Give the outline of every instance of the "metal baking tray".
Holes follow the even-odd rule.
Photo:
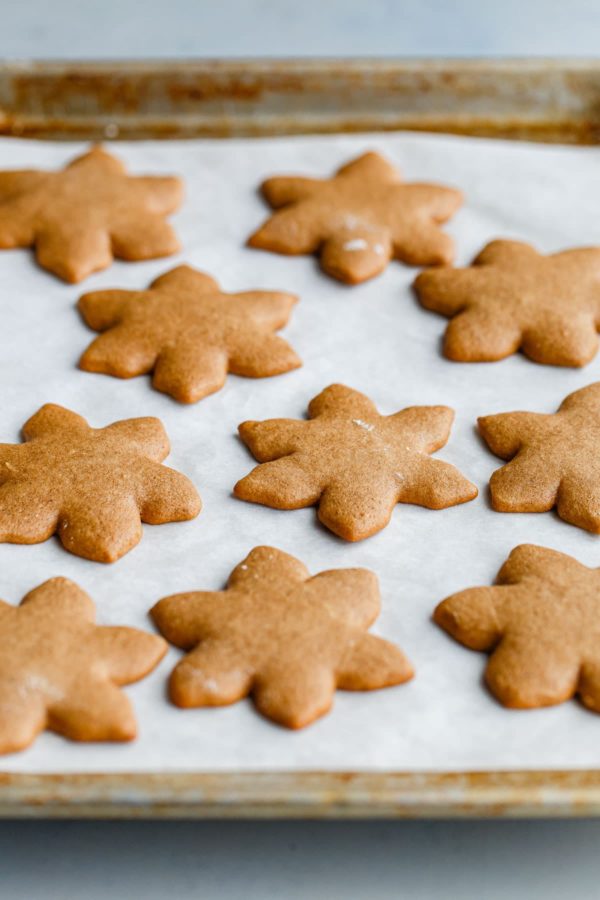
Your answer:
[[[536,141],[587,144],[600,144],[600,62],[581,60],[406,60],[230,61],[226,60],[182,62],[8,62],[0,67],[0,135],[57,139],[118,139],[253,136],[396,130],[416,130]],[[408,773],[325,772],[37,775],[0,773],[0,817],[335,817],[586,816],[600,814],[600,771],[544,771]]]
[[[589,60],[423,60],[398,61],[366,60],[234,60],[158,62],[10,62],[0,66],[0,134],[68,139],[221,137],[394,130],[415,130],[554,142],[597,144],[600,140],[600,62]]]

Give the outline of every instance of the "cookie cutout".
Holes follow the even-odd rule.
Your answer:
[[[121,162],[100,147],[96,146],[60,171],[17,170],[0,172],[0,249],[35,247],[38,264],[69,283],[79,282],[94,272],[109,267],[114,257],[129,261],[150,259],[175,254],[180,248],[174,232],[164,219],[179,207],[182,197],[182,182],[176,177],[129,176]]]
[[[514,412],[480,417],[478,421],[480,432],[494,454],[511,462],[494,472],[490,480],[490,490],[493,509],[502,512],[544,512],[556,507],[558,515],[565,521],[595,533],[600,533],[600,381],[570,394],[562,403],[557,413],[549,415],[525,412]]]
[[[57,533],[65,549],[77,555],[100,562],[113,562],[133,548],[142,537],[141,522],[155,524],[192,519],[198,515],[202,505],[196,489],[184,475],[160,464],[171,450],[162,422],[151,417],[122,420],[100,429],[91,428],[84,418],[60,406],[46,403],[23,427],[24,444],[0,444],[0,542],[31,544],[42,542]]]
[[[358,284],[383,272],[391,259],[395,258],[411,265],[432,265],[453,262],[454,243],[440,228],[461,206],[463,198],[458,190],[438,185],[419,183],[402,183],[399,171],[378,153],[369,152],[341,167],[332,178],[277,177],[266,180],[262,186],[263,196],[276,212],[249,240],[250,246],[283,254],[298,255],[319,254],[322,269],[336,279],[349,284]]]
[[[232,294],[223,293],[213,278],[188,266],[180,266],[157,278],[147,291],[105,290],[85,294],[79,301],[79,309],[86,323],[94,330],[103,332],[87,349],[79,362],[83,370],[127,378],[153,372],[153,387],[184,403],[192,403],[223,388],[228,373],[250,377],[265,377],[282,374],[300,366],[301,361],[287,342],[272,332],[286,325],[297,298],[292,295],[271,291],[255,291]]]
[[[453,410],[445,406],[409,407],[390,416],[382,416],[369,398],[359,392],[334,383],[309,403],[309,420],[275,419],[262,422],[246,421],[239,426],[240,437],[261,464],[234,486],[235,497],[279,509],[289,510],[318,505],[318,517],[327,528],[346,540],[357,541],[368,537],[387,526],[396,503],[412,503],[432,509],[440,509],[473,500],[478,490],[454,466],[427,456],[446,445],[454,416]]]
[[[298,730],[329,711],[336,689],[368,691],[399,684],[413,677],[413,668],[398,646],[366,632],[381,611],[377,576],[365,569],[330,570],[311,577],[305,566],[296,558],[270,547],[257,547],[231,572],[226,591],[184,593],[161,599],[150,613],[166,640],[189,652],[173,670],[170,680],[170,698],[179,707],[221,706],[231,704],[250,694],[261,714],[282,725]]]
[[[131,741],[137,732],[135,717],[129,701],[119,687],[139,680],[151,672],[166,653],[167,645],[160,637],[129,627],[96,625],[94,605],[88,594],[67,578],[55,577],[32,590],[17,607],[0,600],[0,630],[3,648],[0,666],[0,753],[11,753],[27,748],[41,731],[48,729],[77,741]]]
[[[458,269],[447,268],[422,272],[414,283],[419,300],[424,307],[452,319],[445,332],[444,355],[451,360],[466,362],[485,362],[501,360],[520,350],[535,362],[560,366],[582,367],[597,353],[600,321],[600,248],[579,248],[545,256],[526,243],[498,239],[488,244],[468,268]]]
[[[527,709],[558,704],[577,695],[586,707],[600,713],[600,570],[586,567],[570,556],[540,546],[520,545],[512,551],[498,574],[496,586],[471,588],[453,595],[440,603],[434,613],[434,621],[459,642],[472,649],[492,653],[484,675],[488,687],[501,703],[508,707]]]

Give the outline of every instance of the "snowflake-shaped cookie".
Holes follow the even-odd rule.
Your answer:
[[[201,504],[197,491],[185,476],[159,463],[169,454],[169,441],[161,422],[155,418],[139,418],[119,421],[100,429],[91,428],[83,417],[57,405],[46,404],[23,427],[24,444],[0,444],[0,541],[24,544],[39,543],[57,533],[64,547],[77,555],[101,562],[114,562],[138,543],[142,535],[141,521],[151,524],[188,520],[198,515]]]
[[[339,536],[352,542],[367,537],[387,526],[396,503],[411,503],[434,509],[444,508],[471,500],[477,495],[477,489],[452,465],[428,456],[447,444],[454,413],[446,406],[410,407],[389,416],[382,416],[367,396],[342,385],[331,385],[310,402],[308,421],[277,419],[262,422],[248,421],[238,426],[241,438],[261,464],[234,486],[235,495],[241,499],[280,509],[296,509],[318,504],[318,516],[322,523]]]
[[[252,291],[233,294],[223,294],[213,278],[188,266],[180,266],[156,279],[147,291],[105,290],[86,294],[79,300],[79,308],[87,324],[96,331],[103,332],[83,354],[80,363],[82,369],[126,378],[153,372],[153,386],[182,402],[192,403],[222,388],[228,372],[249,377],[265,377],[286,373],[302,364],[288,343],[273,332],[286,324],[296,299],[293,295],[271,291]]]
[[[566,521],[593,532],[600,533],[600,381],[571,394],[563,401],[557,413],[550,415],[525,412],[513,412],[481,417],[478,422],[481,433],[490,448],[497,456],[511,461],[493,474],[489,483],[493,508],[501,512],[544,512],[556,506],[558,515]]]
[[[435,622],[461,643],[472,649],[492,653],[485,672],[487,685],[500,702],[509,707],[530,708],[558,704],[578,694],[583,703],[592,710],[600,712],[600,570],[588,568],[567,555],[540,546],[522,545],[513,550],[498,574],[496,586],[471,588],[453,595],[440,603],[434,613]]]
[[[291,728],[302,728],[330,710],[336,688],[351,690],[372,690],[405,682],[413,676],[412,666],[398,647],[366,631],[378,616],[380,607],[377,577],[366,569],[331,570],[311,577],[301,561],[271,547],[257,547],[232,571],[226,591],[179,594],[162,599],[152,610],[152,617],[167,640],[188,652],[175,668],[169,681],[172,702],[182,707],[217,706],[230,704],[250,694],[259,710],[270,719]]]
[[[172,229],[165,221],[165,217],[176,210],[181,203],[182,187],[180,180],[173,177],[129,176],[121,163],[101,148],[95,147],[60,171],[17,170],[0,172],[0,249],[35,247],[38,263],[67,282],[79,282],[92,273],[110,265],[114,257],[126,260],[141,260],[170,255],[178,251],[179,243]]]
[[[580,248],[544,256],[528,244],[514,241],[498,240],[487,245],[469,268],[460,269],[444,268],[422,272],[415,281],[415,288],[422,306],[451,318],[445,334],[444,353],[451,360],[467,362],[497,361],[520,350],[537,363],[582,367],[593,358],[598,348],[598,327],[600,323],[600,248]]]
[[[432,265],[452,262],[454,255],[453,241],[440,228],[462,205],[462,195],[458,190],[433,184],[402,182],[398,170],[377,153],[369,152],[340,168],[334,177],[326,180],[300,177],[275,177],[263,182],[262,189],[265,199],[277,211],[249,240],[250,246],[285,254],[319,254],[322,268],[333,277],[350,284],[360,283],[382,272],[393,257],[411,265]]]
[[[86,593],[66,578],[56,577],[46,582],[29,593],[17,608],[0,600],[0,631],[3,649],[0,658],[0,753],[9,753],[24,749],[46,728],[78,741],[129,741],[136,736],[136,723],[132,708],[126,696],[118,687],[141,679],[155,667],[166,652],[166,644],[160,637],[129,627],[96,626],[94,605]]]

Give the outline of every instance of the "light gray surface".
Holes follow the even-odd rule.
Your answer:
[[[212,0],[145,0],[81,0],[4,0],[0,50],[1,56],[61,58],[110,57],[166,57],[363,55],[384,56],[447,55],[596,55],[600,40],[600,20],[597,0],[572,0],[567,4],[551,0],[403,0]]]
[[[600,822],[390,823],[217,823],[169,822],[161,823],[53,823],[47,826],[23,822],[4,826],[0,858],[0,895],[3,900],[126,900],[193,900],[305,900],[509,900],[590,900],[598,896]]]
[[[89,900],[108,897],[153,898],[266,898],[270,897],[385,898],[486,900],[503,898],[590,898],[598,895],[600,822],[510,823],[158,823],[30,823],[0,824],[0,895],[2,899]],[[195,0],[145,0],[99,0],[77,3],[72,0],[4,0],[0,44],[0,55],[15,57],[286,55],[517,55],[522,54],[595,55],[600,43],[600,12],[596,0],[559,3],[554,0],[487,0],[387,2],[383,0],[311,0],[238,0],[234,2]]]

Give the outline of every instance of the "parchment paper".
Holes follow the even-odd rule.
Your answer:
[[[0,441],[17,441],[21,424],[47,400],[77,410],[98,427],[128,416],[156,415],[164,422],[173,446],[168,463],[191,477],[201,492],[205,508],[195,522],[146,528],[141,545],[109,567],[69,555],[55,539],[34,547],[0,545],[0,596],[13,603],[46,578],[60,574],[76,580],[96,601],[100,622],[152,628],[146,612],[162,595],[183,590],[221,588],[233,566],[256,544],[268,543],[299,556],[314,573],[330,567],[367,566],[380,575],[383,610],[374,630],[402,644],[418,671],[410,685],[366,694],[338,693],[332,713],[297,734],[265,722],[247,701],[222,709],[182,711],[166,702],[165,681],[179,654],[173,649],[151,676],[126,690],[137,708],[140,736],[132,745],[78,745],[51,734],[42,734],[29,751],[0,759],[0,769],[14,771],[262,770],[301,769],[467,770],[504,768],[593,767],[600,765],[600,719],[572,701],[553,709],[519,712],[502,709],[480,684],[485,657],[457,645],[429,621],[434,604],[454,590],[491,581],[513,545],[530,541],[571,553],[588,565],[600,565],[600,539],[560,521],[554,514],[509,515],[492,512],[487,499],[487,479],[499,462],[484,446],[473,428],[477,415],[517,409],[553,412],[566,394],[600,378],[600,356],[582,371],[538,366],[519,355],[497,364],[464,365],[443,360],[439,343],[446,321],[420,308],[409,289],[416,271],[393,262],[382,277],[350,289],[321,274],[313,258],[288,258],[244,248],[245,239],[268,213],[255,190],[262,178],[279,172],[326,176],[340,164],[371,147],[387,154],[411,181],[428,179],[462,187],[468,201],[448,228],[458,242],[458,264],[466,264],[487,241],[498,236],[530,240],[544,251],[600,242],[600,151],[418,135],[370,136],[243,141],[118,144],[113,148],[134,173],[178,173],[186,180],[186,201],[174,221],[185,247],[180,257],[139,264],[118,263],[79,286],[67,286],[35,266],[30,251],[0,253]],[[317,524],[314,509],[282,513],[233,499],[231,486],[255,464],[236,436],[237,424],[247,418],[302,417],[309,399],[334,380],[363,390],[388,414],[409,404],[449,404],[457,413],[451,439],[438,456],[455,464],[481,489],[478,500],[443,512],[398,505],[389,528],[359,544],[344,543]],[[93,337],[74,309],[79,293],[102,287],[139,288],[183,260],[212,273],[226,290],[286,289],[302,298],[285,333],[304,360],[304,368],[282,377],[255,381],[230,376],[225,390],[191,407],[153,391],[146,377],[125,381],[78,371],[77,358]],[[77,145],[0,141],[0,168],[58,167],[84,148]]]

